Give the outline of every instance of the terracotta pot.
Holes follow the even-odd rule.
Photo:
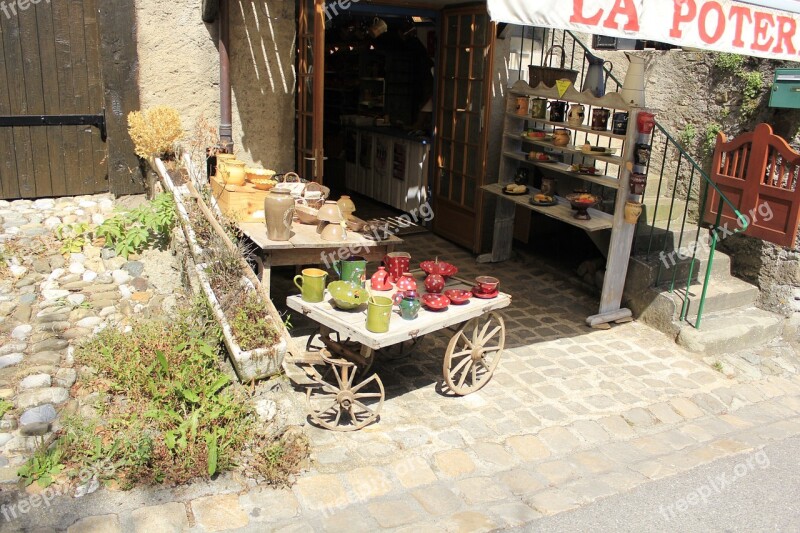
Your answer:
[[[516,102],[516,113],[519,115],[528,115],[529,101],[528,97],[517,97]]]
[[[239,186],[244,185],[246,180],[245,163],[238,160],[233,159],[225,162],[224,165],[223,181],[227,184]]]
[[[340,211],[345,219],[350,219],[352,215],[356,210],[356,208],[351,198],[347,195],[344,195],[336,202],[339,207]]]
[[[643,208],[643,204],[637,202],[627,201],[624,208],[624,218],[625,222],[632,224],[636,224],[642,212]]]
[[[570,140],[570,131],[563,129],[556,129],[553,135],[553,142],[552,140],[554,146],[565,146],[569,144]]]
[[[291,231],[292,221],[294,214],[295,202],[288,190],[272,189],[265,198],[264,203],[265,220],[267,228],[267,235],[270,240],[277,241],[288,241],[291,236]]]

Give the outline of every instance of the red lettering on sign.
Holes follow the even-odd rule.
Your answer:
[[[744,42],[741,37],[742,37],[743,22],[746,17],[748,22],[752,22],[752,15],[750,9],[744,6],[731,6],[729,17],[735,22],[735,31],[734,38],[732,42],[733,46],[743,48],[744,46]]]
[[[772,44],[774,38],[770,37],[761,43],[762,38],[766,38],[771,26],[774,26],[774,20],[772,14],[756,11],[754,18],[754,36],[753,43],[751,46],[752,49],[758,51],[767,51]]]
[[[703,4],[700,10],[698,27],[701,40],[708,44],[716,42],[723,35],[725,28],[725,17],[721,5],[715,1],[710,1]],[[716,28],[712,34],[708,34],[708,15],[711,10],[716,11]]]
[[[600,19],[604,11],[599,10],[593,15],[586,17],[583,13],[583,0],[573,0],[573,13],[570,18],[570,22],[593,25],[598,25]]]
[[[776,41],[776,45],[772,52],[777,53],[784,53],[784,45],[787,54],[796,54],[796,50],[793,44],[792,40],[796,32],[796,21],[789,17],[781,16],[777,16],[778,33],[778,37]]]
[[[639,31],[639,26],[638,15],[635,6],[631,0],[616,0],[614,5],[603,25],[604,27],[614,29],[619,29],[619,25],[615,22],[618,15],[622,15],[626,16],[628,20],[623,27],[624,30],[635,31]]]
[[[682,1],[674,0],[674,4],[673,25],[670,31],[670,36],[674,38],[680,38],[682,35],[682,31],[679,26],[693,19],[696,14],[696,5],[694,0],[686,0]]]

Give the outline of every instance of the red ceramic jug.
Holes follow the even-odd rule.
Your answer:
[[[410,269],[410,254],[403,252],[390,252],[384,257],[383,262],[389,272],[388,282],[395,283]]]

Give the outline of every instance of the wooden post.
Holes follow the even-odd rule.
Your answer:
[[[140,163],[134,151],[133,143],[128,135],[127,114],[140,108],[138,55],[136,42],[137,26],[135,11],[135,2],[131,0],[120,0],[115,2],[98,2],[98,14],[100,38],[100,54],[104,91],[106,122],[108,137],[107,143],[108,155],[107,164],[110,190],[114,195],[136,194],[144,192],[144,181],[140,171]]]

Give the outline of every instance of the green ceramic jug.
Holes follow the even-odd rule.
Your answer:
[[[386,333],[389,329],[393,302],[391,298],[379,296],[374,296],[368,300],[368,306],[366,324],[366,329],[371,332],[376,333]]]
[[[366,268],[367,262],[363,257],[357,256],[353,256],[346,259],[339,260],[333,262],[333,268],[341,280],[348,282],[364,287],[366,278]]]
[[[322,302],[323,300],[326,283],[327,273],[321,269],[315,268],[303,269],[302,274],[295,276],[294,281],[295,285],[301,290],[301,294],[302,300],[311,303],[315,303]]]

